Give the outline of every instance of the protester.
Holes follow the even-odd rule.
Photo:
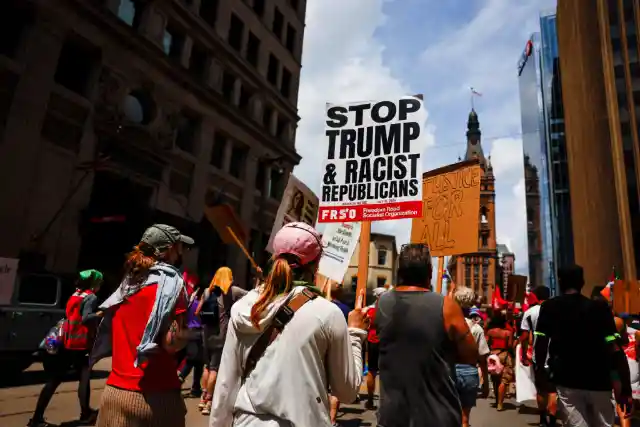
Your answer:
[[[534,360],[533,347],[532,343],[538,322],[541,305],[550,298],[550,291],[548,287],[544,286],[537,286],[532,290],[533,300],[529,308],[524,314],[521,326],[522,333],[520,337],[521,349],[521,359],[524,366],[529,366]],[[537,393],[536,399],[540,416],[540,427],[556,426],[557,406],[557,397],[556,388],[546,373],[548,368],[547,357],[544,360],[539,363],[544,363],[545,369],[535,371],[535,378],[534,380]]]
[[[372,410],[375,409],[374,400],[375,389],[379,366],[379,338],[375,329],[376,307],[379,299],[388,289],[379,286],[372,291],[376,300],[367,310],[367,315],[370,321],[367,343],[367,362],[368,370],[366,378],[367,390],[367,400],[365,404],[366,409]]]
[[[202,287],[197,287],[189,298],[189,302],[187,314],[187,327],[189,330],[189,340],[186,349],[185,363],[178,375],[182,384],[193,370],[194,374],[191,389],[189,393],[186,397],[200,398],[202,394],[201,380],[202,380],[204,368],[204,340],[202,323],[198,315],[196,315],[197,308],[204,290]]]
[[[366,336],[367,320],[362,310],[354,310],[349,315],[348,324],[338,306],[323,298],[321,291],[313,285],[322,251],[322,244],[318,232],[307,224],[296,222],[286,224],[273,239],[273,265],[264,283],[257,289],[251,291],[234,306],[213,401],[209,427],[227,427],[231,426],[258,427],[286,426],[297,427],[330,427],[328,389],[342,401],[353,402],[361,384],[362,361],[360,355],[362,343]]]
[[[540,375],[548,375],[557,388],[559,408],[563,412],[565,427],[609,427],[613,425],[615,416],[615,407],[612,401],[612,388],[616,399],[623,412],[623,420],[631,415],[632,399],[629,370],[625,355],[618,339],[613,315],[605,303],[588,299],[580,293],[584,283],[583,269],[575,264],[558,270],[558,282],[561,295],[545,302],[541,307],[535,331],[534,355],[534,368],[537,372],[536,377]],[[548,373],[544,362],[548,355]]]
[[[638,363],[637,348],[637,343],[636,339],[640,332],[630,326],[632,322],[631,316],[627,313],[620,313],[619,316],[613,316],[619,336],[621,345],[626,357],[629,368],[631,385],[633,398],[636,400],[640,390],[640,375]],[[618,404],[616,407],[617,414],[620,420],[620,427],[631,427],[631,418],[625,418],[624,409]]]
[[[81,413],[79,423],[83,425],[93,423],[97,414],[90,406],[90,381],[91,371],[88,354],[93,344],[98,320],[102,316],[96,312],[98,302],[96,294],[103,282],[103,274],[96,270],[85,270],[80,273],[76,285],[76,290],[67,301],[65,313],[66,319],[63,324],[63,347],[55,354],[45,354],[44,365],[45,371],[49,378],[40,393],[33,416],[27,425],[31,427],[45,427],[51,425],[44,421],[44,414],[54,394],[68,372],[72,367],[79,375],[78,398],[80,403]]]
[[[336,285],[332,287],[331,297],[331,301],[340,309],[344,316],[346,322],[348,322],[348,317],[350,310],[348,306],[341,301],[341,299],[343,296],[343,288],[342,284],[336,283]],[[330,411],[330,419],[332,426],[337,426],[337,415],[339,411],[340,407],[340,401],[338,397],[334,396],[329,393]],[[362,359],[364,365],[365,358],[364,354],[365,344],[362,347]]]
[[[442,427],[460,427],[462,422],[460,401],[455,386],[453,365],[457,363],[473,365],[478,362],[478,349],[461,309],[452,299],[430,291],[432,272],[431,256],[427,244],[411,244],[402,246],[398,262],[398,283],[394,289],[382,295],[378,302],[375,325],[380,340],[379,349],[380,400],[378,414],[378,427],[400,427],[430,425]]]
[[[491,354],[497,357],[502,368],[491,373],[491,379],[496,400],[496,407],[498,411],[503,411],[506,392],[514,380],[514,361],[513,357],[514,337],[513,329],[508,325],[506,313],[499,311],[494,313],[489,323],[487,334],[489,346],[491,350]]]
[[[478,353],[479,357],[476,364],[456,364],[456,388],[459,395],[462,408],[462,427],[469,427],[471,409],[476,406],[477,392],[480,386],[479,367],[483,377],[482,386],[482,397],[487,398],[489,391],[489,386],[487,360],[490,350],[485,337],[484,331],[481,326],[471,320],[471,317],[479,317],[478,310],[473,311],[472,307],[475,301],[475,293],[471,288],[465,287],[457,287],[453,295],[454,299],[462,309],[471,332],[478,348]]]
[[[182,263],[183,245],[193,245],[193,239],[183,235],[175,228],[164,224],[155,224],[145,231],[140,242],[126,258],[124,278],[119,288],[101,305],[100,309],[107,310],[92,354],[94,361],[106,355],[108,346],[112,344],[112,370],[104,390],[97,423],[97,427],[185,427],[186,408],[180,393],[181,384],[177,374],[176,352],[180,351],[188,342],[188,329],[186,323],[187,298],[183,279],[177,267]]]
[[[204,415],[209,415],[211,410],[211,404],[221,360],[228,326],[231,315],[231,309],[235,302],[246,295],[247,291],[233,284],[233,277],[232,270],[228,267],[221,267],[216,272],[208,288],[203,293],[198,307],[195,314],[200,316],[204,327],[204,341],[205,359],[207,363],[203,380],[206,385],[206,392],[203,396],[198,407]]]

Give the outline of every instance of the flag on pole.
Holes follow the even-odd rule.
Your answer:
[[[482,96],[482,94],[474,89],[473,87],[470,87],[472,95],[481,96]]]

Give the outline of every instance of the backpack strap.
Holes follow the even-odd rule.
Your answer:
[[[273,343],[293,317],[298,310],[308,302],[316,298],[317,294],[305,288],[301,292],[289,298],[277,311],[272,322],[263,332],[251,349],[247,358],[243,372],[242,379],[243,384],[249,376],[268,347]]]

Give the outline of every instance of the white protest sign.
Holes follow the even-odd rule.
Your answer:
[[[337,105],[327,104],[325,133],[327,154],[324,163],[318,222],[352,222],[389,220],[422,217],[422,162],[421,155],[426,145],[422,130],[427,118],[422,100],[417,97],[405,97],[400,99]]]
[[[322,241],[324,250],[321,258],[319,264],[318,272],[324,276],[338,283],[342,283],[354,251],[359,240],[361,229],[361,223],[357,222],[332,223],[327,225],[323,234]]]
[[[19,261],[18,259],[10,258],[4,258],[0,257],[0,305],[7,305],[11,304],[11,301],[16,279]]]
[[[314,192],[292,174],[291,174],[275,219],[270,238],[267,247],[267,252],[272,252],[272,241],[278,231],[286,224],[290,222],[303,222],[315,227],[318,211],[318,198]]]

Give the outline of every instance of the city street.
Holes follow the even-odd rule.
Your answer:
[[[0,385],[0,427],[24,427],[30,418],[44,380],[40,364],[33,366],[21,376],[21,385]],[[492,427],[496,425],[507,425],[511,427],[527,427],[537,422],[537,418],[527,407],[520,411],[513,405],[506,405],[507,410],[500,414],[490,407],[488,401],[479,401],[479,406],[472,414],[473,427]],[[76,382],[69,381],[62,384],[53,399],[46,413],[47,420],[52,423],[73,426],[73,420],[77,418],[79,411],[76,392],[77,386]],[[363,404],[358,405],[344,405],[341,411],[339,421],[341,426],[350,427],[372,427],[376,425],[374,411],[364,411]],[[92,405],[97,408],[100,400],[100,396],[110,367],[110,360],[99,363],[94,373],[94,378],[92,382]],[[189,410],[187,420],[187,427],[206,427],[208,418],[198,414],[196,400],[190,399],[185,402]]]

